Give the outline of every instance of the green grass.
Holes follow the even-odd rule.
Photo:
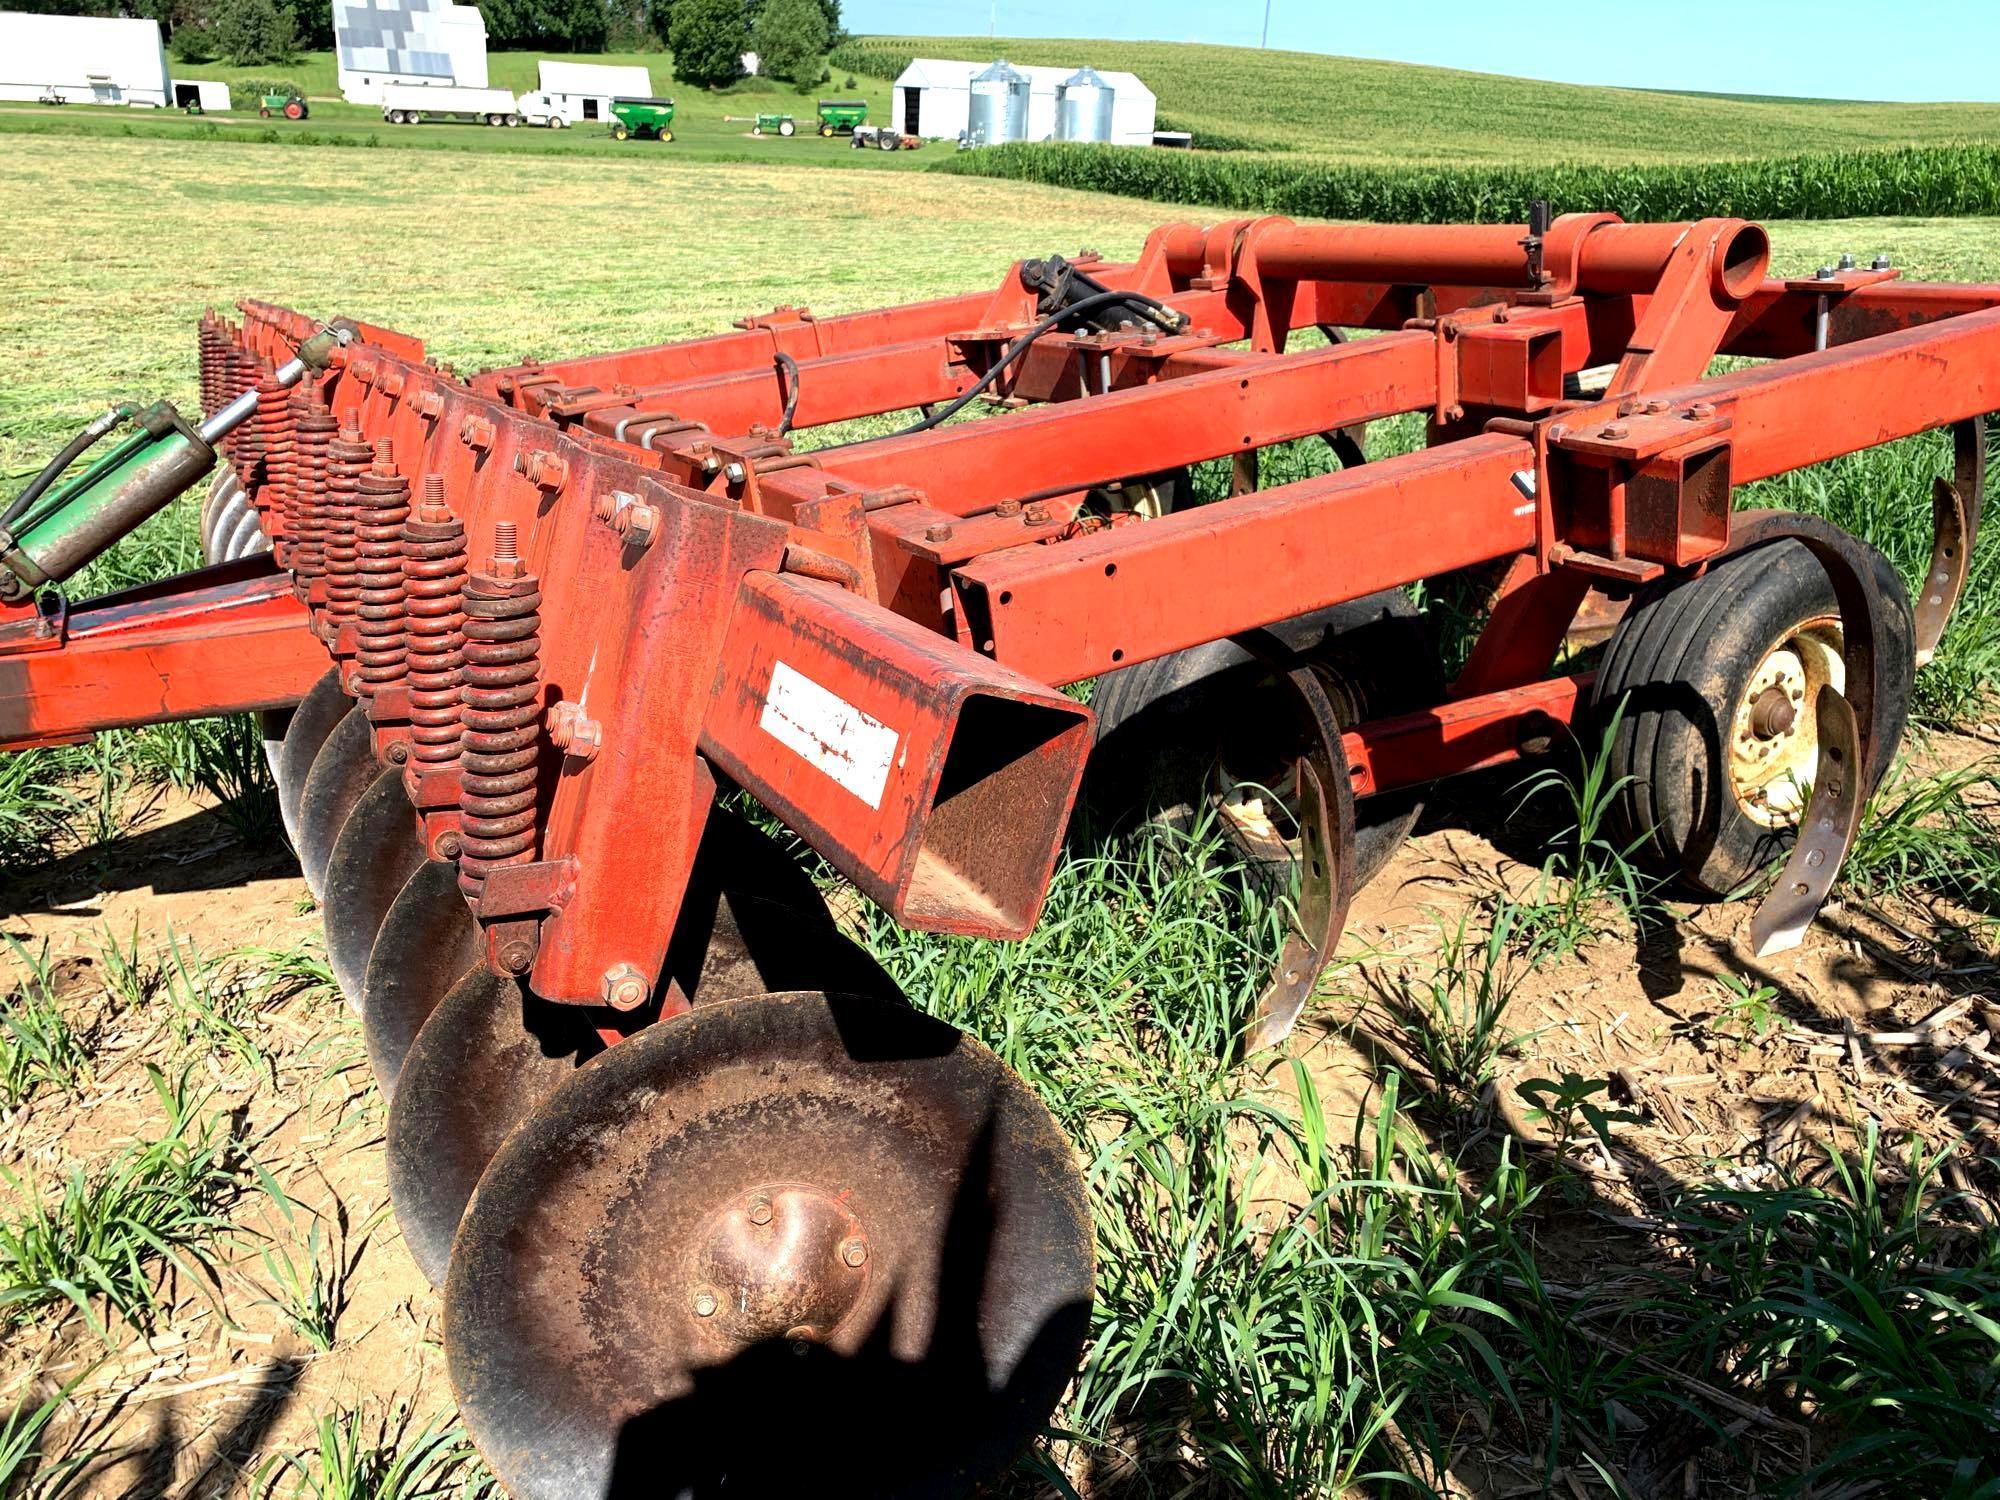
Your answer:
[[[863,38],[833,54],[834,66],[891,78],[909,57],[988,59],[1001,54],[1014,63],[1130,70],[1154,91],[1164,125],[1237,138],[1247,137],[1337,161],[1389,165],[1680,162],[1804,152],[1829,152],[2000,137],[2000,104],[1901,104],[1762,101],[1560,84],[1405,64],[1302,53],[1169,43],[925,37]]]
[[[494,1492],[466,1435],[455,1425],[436,1420],[417,1428],[407,1410],[376,1414],[357,1408],[320,1415],[314,1427],[315,1446],[302,1453],[282,1455],[263,1464],[257,1475],[256,1493],[267,1496],[286,1496],[296,1500],[416,1500],[445,1495],[469,1496]]]
[[[157,1139],[132,1143],[93,1169],[73,1166],[53,1193],[0,1167],[15,1200],[0,1223],[0,1312],[14,1319],[29,1318],[52,1306],[73,1305],[101,1337],[112,1338],[100,1305],[147,1327],[169,1306],[160,1284],[162,1262],[205,1293],[217,1238],[229,1229],[223,1210],[237,1183],[226,1117],[199,1115],[200,1103],[149,1067],[154,1086],[168,1114],[168,1130]]]
[[[81,1037],[71,1027],[58,992],[45,941],[32,953],[9,933],[5,940],[14,960],[16,980],[12,990],[0,1002],[0,1103],[12,1108],[43,1088],[69,1093],[90,1078],[90,1053]]]

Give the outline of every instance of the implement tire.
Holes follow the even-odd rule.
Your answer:
[[[1652,869],[1699,896],[1728,899],[1789,851],[1818,756],[1814,706],[1821,686],[1845,687],[1839,607],[1826,571],[1803,543],[1786,539],[1728,558],[1693,580],[1662,580],[1641,591],[1613,636],[1592,690],[1593,718],[1604,725],[1624,702],[1609,756],[1610,779],[1623,782],[1612,799],[1612,838]],[[1887,609],[1878,623],[1876,702],[1869,731],[1878,783],[1904,733],[1914,669],[1913,624],[1905,586],[1885,557],[1865,547]]]

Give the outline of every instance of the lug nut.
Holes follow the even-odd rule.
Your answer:
[[[865,1243],[859,1239],[850,1239],[843,1243],[840,1251],[841,1259],[848,1267],[857,1268],[863,1265],[868,1257]]]
[[[652,988],[645,975],[634,965],[628,962],[620,962],[606,971],[602,980],[601,995],[605,1004],[618,1011],[631,1011],[644,1004]]]

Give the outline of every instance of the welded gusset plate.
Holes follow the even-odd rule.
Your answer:
[[[1799,946],[1837,877],[1858,829],[1868,787],[1862,775],[1858,725],[1854,707],[1830,685],[1824,685],[1815,698],[1819,756],[1814,782],[1792,852],[1778,880],[1752,917],[1751,936],[1755,955],[1765,957]]]
[[[390,909],[413,872],[426,860],[417,818],[403,787],[400,768],[381,769],[347,816],[328,861],[321,900],[329,964],[342,995],[357,1013],[361,1009],[369,960]]]
[[[461,1410],[481,1451],[516,1500],[590,1500],[611,1495],[961,1495],[1003,1468],[1041,1425],[1073,1373],[1086,1330],[1092,1279],[1091,1227],[1071,1149],[1041,1103],[989,1050],[950,1027],[881,1001],[788,992],[708,1006],[619,1044],[573,1078],[506,1142],[469,1205],[446,1290],[446,1350]]]
[[[1246,1054],[1278,1044],[1289,1035],[1338,944],[1353,891],[1355,834],[1353,794],[1340,726],[1332,702],[1315,672],[1269,631],[1253,631],[1236,639],[1272,667],[1292,689],[1298,711],[1309,728],[1307,751],[1295,764],[1299,829],[1298,884],[1294,924],[1256,1006],[1243,1042]]]
[[[1975,420],[1954,425],[1955,458],[1953,479],[1937,478],[1933,496],[1934,543],[1928,567],[1914,601],[1916,664],[1921,668],[1932,659],[1968,576],[1980,522],[1986,468],[1983,422]]]
[[[299,807],[313,762],[327,737],[342,720],[353,703],[341,689],[339,668],[332,668],[315,683],[293,713],[274,766],[281,815],[288,837],[296,848]]]

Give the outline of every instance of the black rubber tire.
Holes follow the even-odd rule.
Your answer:
[[[1097,717],[1097,745],[1091,760],[1091,802],[1101,813],[1188,807],[1203,793],[1217,748],[1217,731],[1232,719],[1223,697],[1234,683],[1239,692],[1265,675],[1265,669],[1232,641],[1220,640],[1099,676],[1090,704]],[[1344,720],[1381,717],[1434,705],[1444,694],[1438,658],[1414,604],[1399,590],[1390,590],[1277,623],[1268,628],[1291,648],[1321,657],[1342,687],[1335,700]],[[1423,809],[1420,789],[1410,788],[1362,800],[1356,804],[1355,889],[1373,879],[1408,837]]]
[[[1592,693],[1592,720],[1606,725],[1622,699],[1626,706],[1610,751],[1610,778],[1630,778],[1612,799],[1611,836],[1621,848],[1637,842],[1636,859],[1694,894],[1722,899],[1741,891],[1760,871],[1790,850],[1794,833],[1764,825],[1744,811],[1729,788],[1726,735],[1736,707],[1764,658],[1801,625],[1839,613],[1831,581],[1813,554],[1800,542],[1785,540],[1729,558],[1695,580],[1654,583],[1640,592],[1610,642]],[[1914,668],[1912,619],[1905,586],[1885,557],[1862,544],[1888,606],[1881,621],[1872,734],[1871,791],[1888,767],[1904,732]]]

